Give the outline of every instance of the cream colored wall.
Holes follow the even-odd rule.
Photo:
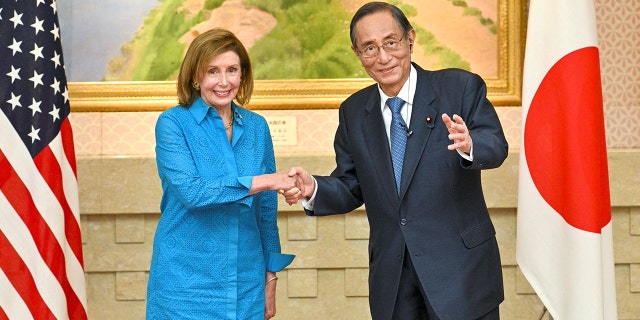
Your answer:
[[[89,319],[144,319],[146,284],[154,232],[159,216],[158,208],[161,192],[155,166],[153,129],[158,112],[127,112],[75,113],[71,115],[78,158],[78,174],[89,314]],[[640,22],[640,1],[595,0],[600,46],[612,207],[618,310],[620,320],[640,319],[640,169],[640,54]],[[367,290],[367,239],[368,227],[364,212],[358,211],[345,215],[317,218],[305,217],[299,207],[281,203],[278,222],[284,251],[296,254],[297,258],[287,270],[280,273],[278,288],[278,319],[368,319]],[[518,156],[521,107],[498,107],[498,112],[512,151],[502,168],[484,172],[484,187],[501,250],[506,298],[501,307],[502,319],[539,319],[544,308],[517,267],[515,253]],[[259,112],[267,117],[284,115],[297,117],[297,144],[276,146],[277,161],[280,169],[300,164],[315,174],[328,174],[333,167],[332,142],[337,120],[337,110],[270,110]]]
[[[150,157],[84,157],[79,159],[78,166],[89,315],[90,319],[144,319],[146,285],[154,232],[159,217],[158,208],[161,193],[154,160]],[[279,319],[369,319],[367,296],[367,248],[368,226],[364,211],[358,210],[349,214],[318,218],[305,216],[300,207],[281,202],[278,221],[283,251],[298,255],[293,264],[280,274],[277,297]],[[618,310],[620,319],[640,319],[640,184],[640,150],[610,151],[609,159],[612,193]],[[518,153],[513,151],[501,168],[485,172],[483,177],[488,205],[495,225],[502,258],[506,298],[501,307],[502,319],[539,319],[544,308],[517,267],[515,255]],[[329,156],[308,157],[302,156],[279,156],[277,160],[280,170],[296,165],[302,165],[315,172],[329,172],[333,167],[333,158]]]

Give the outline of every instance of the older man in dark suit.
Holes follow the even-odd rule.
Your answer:
[[[410,61],[416,33],[403,13],[395,6],[380,2],[364,4],[355,14],[350,25],[352,48],[367,72],[378,83],[355,93],[343,102],[339,111],[339,125],[335,137],[336,169],[328,176],[311,176],[301,167],[291,168],[290,175],[297,174],[303,183],[300,188],[282,192],[291,204],[302,198],[306,213],[313,216],[347,213],[365,204],[370,227],[369,261],[370,312],[374,320],[395,319],[439,319],[444,320],[499,319],[499,305],[504,299],[501,265],[495,231],[486,206],[481,185],[481,170],[499,167],[507,157],[508,145],[495,110],[486,97],[486,85],[478,75],[458,69],[426,71]]]

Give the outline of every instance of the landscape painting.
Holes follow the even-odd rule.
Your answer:
[[[68,7],[61,8],[61,21],[70,81],[163,81],[175,79],[186,47],[197,34],[214,27],[226,28],[235,33],[249,50],[255,70],[256,79],[312,79],[363,78],[367,77],[350,47],[349,24],[352,14],[367,1],[357,0],[279,0],[272,1],[250,0],[137,0],[70,0]],[[414,48],[413,59],[425,68],[432,69],[456,67],[476,72],[486,78],[496,77],[498,57],[497,32],[497,0],[400,0],[392,1],[406,13],[417,32],[417,40]]]
[[[68,0],[58,3],[63,44],[63,50],[72,101],[72,109],[90,111],[114,111],[133,101],[144,109],[161,110],[175,103],[175,81],[186,49],[194,37],[209,29],[219,27],[233,31],[249,50],[257,83],[251,108],[299,108],[302,101],[305,108],[335,108],[344,97],[371,82],[352,50],[349,35],[349,23],[354,13],[367,0],[135,0]],[[522,50],[522,0],[391,0],[406,14],[417,34],[411,59],[426,69],[460,68],[477,73],[487,81],[490,99],[497,105],[512,105],[519,103]]]

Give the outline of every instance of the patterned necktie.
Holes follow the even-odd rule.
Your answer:
[[[406,125],[400,113],[400,110],[405,102],[400,98],[394,97],[387,100],[387,104],[392,112],[392,118],[390,128],[391,152],[397,191],[399,194],[400,189],[402,169],[406,145],[407,140]]]

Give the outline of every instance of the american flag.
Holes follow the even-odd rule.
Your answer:
[[[0,319],[86,319],[86,296],[81,243],[76,165],[71,126],[68,118],[70,111],[55,0],[0,0],[0,216]]]

